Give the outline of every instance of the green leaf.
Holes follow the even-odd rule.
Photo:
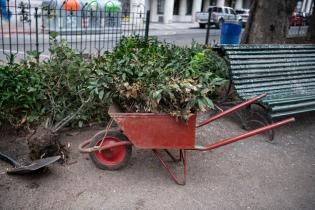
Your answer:
[[[99,99],[102,100],[104,95],[104,90],[101,90],[98,95],[99,95]]]

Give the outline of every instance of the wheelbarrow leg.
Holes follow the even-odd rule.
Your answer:
[[[172,162],[178,162],[182,161],[182,150],[179,150],[179,158],[178,159],[175,157],[174,156],[171,152],[168,151],[170,150],[165,149],[164,150],[169,157],[174,161]]]
[[[181,179],[175,175],[175,174],[171,168],[169,166],[162,158],[160,152],[155,149],[152,150],[156,157],[161,163],[163,166],[167,171],[170,176],[177,184],[181,185],[185,185],[186,183],[186,169],[187,165],[186,158],[186,150],[180,150],[180,159],[183,163],[184,171],[184,175],[182,179]],[[177,160],[170,154],[171,153],[167,151],[167,154],[171,156],[174,161],[174,159]]]

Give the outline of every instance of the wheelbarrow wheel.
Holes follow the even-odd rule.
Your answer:
[[[124,145],[120,146],[114,147],[113,148],[100,151],[90,152],[90,156],[95,165],[99,168],[103,170],[118,170],[125,167],[128,163],[131,157],[132,151],[132,146],[130,145]],[[123,141],[129,141],[127,137],[120,132],[118,131],[110,131],[108,132],[106,137],[105,137],[104,141],[102,141],[105,134],[105,130],[104,132],[99,133],[99,135],[95,136],[92,140],[89,146],[91,147],[98,146],[102,143],[101,147],[102,146],[106,146],[115,143]]]

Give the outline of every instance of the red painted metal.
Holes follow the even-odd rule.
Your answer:
[[[100,150],[95,151],[95,155],[98,160],[103,164],[109,166],[117,165],[121,163],[124,159],[127,153],[126,149],[127,148],[123,145],[120,146],[112,147],[108,149],[99,151]],[[107,136],[103,139],[105,140],[100,140],[97,144],[97,146],[112,146],[121,141],[118,138],[109,136]]]
[[[88,140],[80,144],[79,148],[81,152],[97,152],[97,157],[101,162],[105,160],[106,165],[111,164],[118,164],[123,159],[126,152],[124,145],[131,144],[139,148],[146,149],[151,149],[156,157],[167,171],[170,176],[177,184],[184,185],[186,181],[186,169],[187,167],[186,150],[208,151],[264,132],[287,124],[294,121],[294,118],[289,118],[273,124],[233,137],[222,140],[216,143],[205,146],[196,146],[195,143],[196,115],[191,116],[186,123],[179,120],[166,114],[146,113],[123,113],[113,106],[112,106],[109,111],[110,116],[115,120],[119,127],[131,142],[117,142],[120,140],[115,140],[115,137],[105,137],[105,141],[101,140],[102,144],[92,148],[83,148],[91,142],[91,139]],[[183,179],[179,179],[171,169],[167,163],[163,160],[161,155],[157,149],[164,149],[167,154],[171,157],[174,162],[178,161],[182,161],[184,168],[184,172]],[[246,101],[202,122],[198,127],[203,126],[213,121],[229,114],[266,96],[266,93]],[[179,149],[180,153],[180,159],[178,160],[166,149]],[[110,125],[105,129],[109,131]]]
[[[289,118],[279,122],[271,124],[272,125],[265,126],[261,128],[255,129],[257,130],[250,131],[235,137],[228,138],[224,140],[218,142],[207,146],[196,146],[194,150],[202,151],[206,151],[214,149],[225,145],[230,144],[237,141],[259,134],[272,129],[282,126],[295,121],[295,119],[293,118]]]
[[[142,149],[190,149],[194,148],[195,144],[195,133],[196,115],[191,116],[187,122],[182,121],[166,114],[146,113],[119,113],[111,109],[109,113],[112,118],[114,118],[115,122],[119,125],[119,127],[132,143],[135,146]]]
[[[84,148],[92,142],[90,141],[94,138],[91,138],[81,143],[78,148],[81,153],[89,153],[93,152],[100,151],[117,147],[125,145],[131,145],[132,143],[128,141],[118,142],[109,144],[109,145],[93,147],[91,148]]]
[[[252,98],[242,103],[231,108],[216,115],[208,119],[201,122],[197,127],[197,128],[209,124],[209,123],[214,121],[229,114],[246,106],[253,103],[266,96],[267,94],[265,93],[258,96]]]
[[[161,154],[156,150],[154,149],[152,150],[156,158],[160,161],[162,165],[167,171],[169,175],[177,184],[181,185],[185,185],[186,183],[187,166],[186,151],[187,150],[180,150],[180,156],[179,161],[182,161],[183,165],[184,174],[182,179],[181,179],[175,175],[175,173],[171,169],[167,163],[163,160]],[[174,160],[173,154],[172,156],[167,150],[166,150],[168,155]]]

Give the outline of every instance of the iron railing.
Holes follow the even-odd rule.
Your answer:
[[[27,0],[23,2],[15,0],[6,0],[6,5],[0,9],[0,32],[1,36],[0,41],[0,61],[12,63],[14,61],[27,58],[29,52],[35,52],[38,54],[37,61],[49,57],[49,48],[50,44],[49,40],[49,36],[53,34],[57,35],[57,40],[65,40],[71,48],[77,50],[78,53],[90,55],[99,55],[114,48],[121,38],[125,36],[136,35],[146,37],[149,35],[150,11],[144,12],[133,12],[109,11],[99,8],[92,8],[86,4],[71,8],[65,7],[64,3],[58,6],[48,4],[35,7],[31,5],[31,1]]]

